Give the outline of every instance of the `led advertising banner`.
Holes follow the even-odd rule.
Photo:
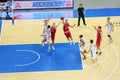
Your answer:
[[[51,9],[58,8],[73,8],[74,6],[74,1],[72,0],[15,0],[14,3],[14,9],[46,9],[53,8]]]

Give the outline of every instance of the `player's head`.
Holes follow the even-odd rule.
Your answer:
[[[93,40],[91,38],[90,41],[91,45],[93,42]]]
[[[82,37],[83,39],[83,35],[79,35],[80,40]]]
[[[44,21],[46,25],[48,20],[46,18]]]
[[[107,17],[107,21],[110,21],[110,17]]]
[[[55,26],[55,22],[53,22],[53,26]]]
[[[65,19],[65,23],[68,22],[68,19]]]
[[[48,25],[47,28],[48,30],[50,27],[50,25]]]
[[[101,29],[101,26],[98,26],[98,29]]]
[[[80,2],[80,7],[82,7],[83,6]]]

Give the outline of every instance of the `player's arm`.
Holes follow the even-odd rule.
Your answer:
[[[45,20],[42,21],[45,22]]]
[[[103,35],[102,31],[100,32],[101,36],[101,42],[103,39]]]
[[[85,44],[84,40],[81,40],[80,47]]]
[[[48,23],[52,17],[52,14],[47,20],[47,25]],[[45,20],[42,21],[45,22]]]
[[[84,7],[83,8],[83,13],[84,15],[86,11]]]
[[[49,34],[50,33],[50,29],[46,31],[47,32],[41,35],[41,36],[45,36]]]
[[[75,27],[76,24],[72,25],[69,26],[73,28],[74,27]]]
[[[45,35],[48,35],[50,33],[50,29],[48,29]]]
[[[77,14],[77,18],[79,15],[79,9],[78,7]]]
[[[82,44],[80,41],[80,46],[81,48]]]
[[[48,19],[48,21],[47,19],[48,23],[53,16],[52,14]]]
[[[87,52],[88,54],[91,50],[91,46],[90,46],[88,51]]]
[[[106,24],[102,27],[104,28],[108,25]]]
[[[57,28],[62,22],[59,22],[55,27]]]
[[[94,29],[97,30],[97,26],[93,25]]]
[[[110,24],[112,27],[112,31],[114,31],[114,26],[111,21]]]
[[[64,18],[62,21],[62,22],[64,26],[65,21],[64,23]]]

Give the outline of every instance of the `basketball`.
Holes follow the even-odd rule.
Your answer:
[[[61,20],[64,20],[64,17],[60,17]]]
[[[17,19],[17,16],[12,17],[15,19]]]

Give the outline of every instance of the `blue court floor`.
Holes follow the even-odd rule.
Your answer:
[[[79,47],[78,43],[75,43],[77,44],[71,46],[69,43],[56,43],[55,46],[56,50],[54,51],[47,52],[47,44],[42,48],[41,49],[40,44],[28,44],[6,45],[0,45],[0,73],[5,73],[22,72],[36,72],[49,71],[72,70],[82,70],[83,68],[81,58]]]

